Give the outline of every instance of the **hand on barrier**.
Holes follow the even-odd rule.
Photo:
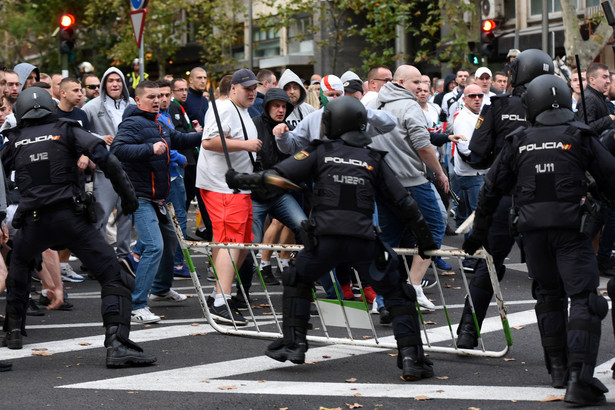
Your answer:
[[[463,251],[467,253],[468,255],[472,255],[487,243],[487,235],[482,235],[478,233],[474,230],[472,234],[465,240],[462,246]]]

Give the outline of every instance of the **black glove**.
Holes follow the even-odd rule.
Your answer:
[[[249,174],[245,173],[239,173],[232,169],[229,169],[226,174],[225,177],[228,186],[232,189],[252,189],[261,188],[264,186],[263,175],[262,173],[253,173]]]
[[[432,235],[427,236],[417,237],[417,243],[419,256],[423,259],[428,259],[431,257],[425,255],[425,252],[431,250],[437,250],[438,248],[434,240]]]
[[[463,251],[469,255],[473,255],[479,249],[487,244],[487,231],[478,231],[475,229],[472,233],[464,242],[462,246]]]
[[[120,193],[122,212],[122,214],[127,215],[132,214],[139,208],[139,203],[134,190],[124,193]]]

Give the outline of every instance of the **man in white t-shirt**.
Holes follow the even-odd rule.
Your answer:
[[[207,208],[212,224],[214,242],[225,242],[248,243],[252,242],[252,205],[249,191],[242,191],[236,195],[227,185],[225,175],[229,168],[227,163],[219,130],[213,110],[208,110],[205,117],[202,145],[197,166],[196,186],[200,189],[200,194]],[[232,75],[229,99],[219,102],[218,110],[232,168],[239,173],[250,173],[254,171],[253,166],[255,155],[262,147],[262,141],[258,139],[257,131],[247,109],[254,103],[258,81],[253,72],[247,69],[240,69]],[[231,249],[229,254],[226,249],[213,249],[213,261],[217,278],[214,302],[210,310],[214,319],[219,322],[246,326],[247,322],[231,301],[231,288],[234,276],[233,260],[240,268],[248,251]],[[225,297],[231,310],[226,308]]]
[[[458,192],[456,192],[460,200],[460,204],[455,217],[458,224],[464,221],[472,212],[476,207],[478,200],[479,191],[483,184],[484,175],[488,170],[478,170],[473,168],[461,158],[470,154],[469,146],[473,131],[477,123],[485,94],[480,86],[472,84],[464,88],[463,107],[457,116],[453,124],[453,129],[456,134],[460,134],[466,137],[466,141],[457,141],[454,156],[454,171],[457,180]]]

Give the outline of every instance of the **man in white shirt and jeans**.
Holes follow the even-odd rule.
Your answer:
[[[469,145],[472,135],[474,129],[478,120],[484,97],[484,93],[480,86],[473,84],[467,86],[464,90],[463,103],[463,107],[455,119],[453,126],[453,130],[455,134],[460,134],[466,137],[466,141],[457,141],[454,154],[454,172],[457,178],[457,194],[460,200],[460,204],[455,217],[458,225],[462,223],[471,213],[475,208],[477,204],[479,191],[483,184],[484,176],[488,170],[478,170],[473,168],[465,162],[462,158],[470,154]]]
[[[252,205],[249,191],[242,191],[236,195],[227,185],[225,175],[229,168],[227,164],[220,134],[213,109],[211,109],[206,112],[202,142],[202,148],[198,158],[196,185],[200,190],[200,194],[207,208],[212,224],[214,242],[225,242],[248,243],[252,242]],[[229,99],[219,102],[217,107],[226,144],[233,169],[240,173],[252,173],[255,154],[262,148],[262,141],[258,139],[258,134],[247,108],[253,105],[257,94],[256,89],[258,81],[254,73],[247,69],[240,69],[233,74]],[[247,251],[231,249],[229,254],[226,249],[213,249],[213,261],[218,279],[211,313],[214,319],[219,322],[246,326],[247,322],[231,301],[231,288],[234,276],[233,259],[238,269],[245,259]],[[230,310],[226,308],[227,302]]]

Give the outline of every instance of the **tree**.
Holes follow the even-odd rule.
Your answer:
[[[600,12],[593,16],[586,16],[585,21],[580,21],[577,16],[576,4],[574,0],[560,0],[562,12],[564,28],[564,45],[566,52],[567,62],[569,66],[576,66],[574,55],[578,54],[581,65],[586,68],[593,61],[603,48],[612,33],[612,29],[606,22],[604,15]],[[586,29],[587,39],[584,39],[580,30]]]

